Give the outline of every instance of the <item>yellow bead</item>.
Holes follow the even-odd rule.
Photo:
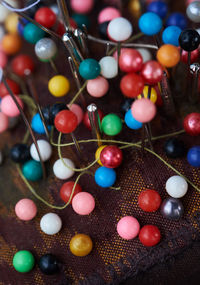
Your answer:
[[[68,79],[65,77],[61,75],[57,75],[53,77],[49,80],[48,87],[49,91],[52,95],[56,97],[60,97],[65,96],[68,92],[70,88],[70,84]]]
[[[93,247],[93,243],[91,239],[88,235],[82,234],[77,234],[71,239],[70,244],[70,251],[76,256],[82,257],[88,255],[91,251]]]
[[[139,18],[141,16],[142,12],[142,8],[139,0],[130,0],[129,3],[129,7],[128,5],[129,10],[131,13],[135,18]]]
[[[156,91],[152,86],[151,89],[150,99],[154,104],[157,100],[157,95]],[[143,90],[143,94],[145,98],[148,98],[148,92],[149,86],[146,85]],[[143,97],[140,95],[136,98],[140,99]]]
[[[102,166],[103,166],[103,165],[100,160],[100,156],[101,152],[107,145],[103,145],[99,147],[96,151],[95,156],[95,160],[99,159],[98,160],[97,163]]]
[[[17,30],[18,24],[18,15],[15,13],[10,13],[7,17],[5,21],[5,27],[8,32],[12,34],[17,34],[18,32],[18,28]]]

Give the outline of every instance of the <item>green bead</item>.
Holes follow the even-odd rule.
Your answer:
[[[99,62],[93,59],[89,58],[84,60],[80,63],[79,70],[79,72],[82,77],[87,80],[92,79],[94,79],[98,77],[100,73],[100,67]]]
[[[28,23],[24,28],[23,35],[26,41],[30,43],[35,44],[41,39],[45,37],[45,32],[35,25],[31,23]]]
[[[25,162],[22,167],[22,172],[24,176],[27,180],[33,181],[37,181],[41,179],[43,175],[43,172],[42,167],[40,162],[34,160],[30,160],[26,162]]]
[[[13,265],[16,271],[23,273],[25,273],[31,271],[34,266],[35,262],[34,258],[31,252],[30,252],[26,250],[21,250],[16,253],[13,258]]]
[[[103,132],[107,135],[112,136],[119,134],[122,129],[122,122],[120,118],[117,115],[113,114],[109,114],[105,116],[102,121],[102,128]]]
[[[88,16],[81,14],[73,14],[72,17],[73,19],[76,23],[78,27],[79,28],[83,29],[82,28],[83,23],[88,29],[90,25],[90,21],[88,17]]]

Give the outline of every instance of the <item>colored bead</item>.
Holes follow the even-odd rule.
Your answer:
[[[198,32],[196,30],[192,29],[187,29],[183,31],[182,31],[179,37],[179,43],[181,48],[186,51],[190,52],[197,49],[199,47],[200,41],[200,36]]]
[[[5,27],[8,33],[15,34],[19,33],[18,32],[17,25],[18,27],[18,15],[15,13],[10,13],[6,19],[5,23]]]
[[[73,13],[72,18],[78,26],[78,28],[82,28],[82,25],[85,25],[87,29],[88,27],[89,29],[90,23],[90,21],[88,16],[81,14],[74,14]]]
[[[148,189],[141,192],[138,198],[138,202],[139,206],[143,211],[148,212],[154,212],[158,210],[160,206],[161,202],[161,198],[158,192],[157,191]]]
[[[66,134],[68,133],[72,133],[76,128],[78,124],[77,116],[71,111],[65,110],[61,111],[56,115],[54,122],[55,127],[58,131]]]
[[[83,121],[84,125],[90,130],[91,130],[91,126],[90,122],[87,111],[84,116]],[[99,109],[98,108],[98,113],[100,121],[101,122],[104,116],[103,112]]]
[[[139,20],[139,28],[143,34],[150,36],[155,35],[161,30],[162,26],[162,21],[160,17],[156,14],[151,12],[147,12],[142,15]],[[151,24],[154,23],[153,25]]]
[[[187,154],[187,159],[190,165],[192,165],[194,167],[200,167],[200,146],[195,146],[191,148],[190,148]]]
[[[133,102],[134,99],[130,98],[125,98],[122,103],[120,107],[121,111],[123,115],[129,111]]]
[[[88,215],[94,210],[95,206],[95,200],[93,196],[90,193],[86,192],[81,192],[77,194],[76,194],[72,201],[72,207],[75,212],[80,215]]]
[[[109,7],[109,6],[100,11],[99,15],[98,16],[98,23],[101,24],[105,22],[107,22],[113,20],[113,19],[121,17],[121,14],[119,10],[114,7]]]
[[[144,86],[143,92],[142,93],[144,97],[144,98],[148,98],[149,94],[148,95],[149,91],[149,87],[150,89],[150,97],[149,99],[154,103],[156,103],[157,99],[157,94],[156,90],[152,87],[148,86]],[[140,95],[136,98],[141,99],[142,97],[142,95]]]
[[[53,96],[58,97],[62,97],[66,95],[69,91],[70,87],[70,83],[68,79],[64,76],[60,75],[57,75],[53,77],[49,80],[48,87],[49,91]]]
[[[36,13],[34,18],[36,19],[34,20],[43,26],[47,28],[49,28],[53,27],[53,26],[56,22],[56,16],[55,14],[50,8],[46,7],[42,7],[38,9]]]
[[[8,15],[9,15],[11,11],[1,4],[0,5],[0,23],[3,23],[6,19]],[[12,7],[17,8],[19,7],[19,5],[18,1],[14,0],[7,0],[6,3],[10,4]]]
[[[31,57],[27,55],[23,54],[22,54],[15,57],[12,62],[12,68],[13,72],[20,76],[24,76],[27,71],[31,73],[33,72],[34,68],[34,63]]]
[[[98,160],[97,163],[102,166],[104,165],[102,164],[100,159],[100,155],[102,151],[106,146],[107,145],[103,145],[99,147],[98,147],[95,153],[95,160],[99,159]]]
[[[10,153],[10,157],[14,162],[19,163],[23,163],[30,159],[30,152],[29,148],[26,144],[18,143],[16,144],[11,148]]]
[[[166,141],[164,146],[164,150],[167,156],[171,158],[180,158],[184,156],[186,150],[183,141],[181,141],[175,138],[171,138]]]
[[[88,80],[87,85],[87,90],[89,94],[93,97],[98,98],[102,97],[107,93],[109,88],[109,84],[107,80],[103,77],[99,76],[97,78],[90,80]]]
[[[148,49],[144,48],[138,48],[137,50],[141,55],[143,60],[143,64],[144,63],[151,60],[152,59],[152,55],[150,51]]]
[[[142,69],[143,61],[141,54],[136,50],[134,49],[128,48],[124,48],[126,49],[122,49],[120,54],[119,61],[119,66],[122,71],[127,72],[137,72],[141,70]]]
[[[92,250],[93,246],[93,243],[91,239],[88,235],[82,234],[76,234],[70,241],[70,250],[73,255],[81,257],[88,255]]]
[[[17,53],[21,48],[22,43],[20,37],[16,34],[6,34],[3,38],[1,44],[2,44],[2,48],[4,52],[8,55],[13,55]]]
[[[48,38],[43,38],[37,42],[35,46],[35,52],[38,58],[41,60],[49,61],[50,60],[55,56],[57,52],[57,48],[55,43],[52,39]]]
[[[64,183],[60,189],[60,198],[66,203],[68,203],[69,200],[75,183],[72,181],[67,181],[69,182]],[[82,191],[82,189],[80,185],[78,184],[76,184],[73,195],[72,196],[70,203],[71,204],[73,199],[75,195]]]
[[[130,109],[127,113],[126,111],[125,117],[124,119],[126,124],[130,129],[137,130],[141,128],[142,128],[142,123],[136,120],[133,116],[131,111]]]
[[[101,75],[106,78],[110,79],[116,77],[118,73],[118,64],[115,58],[111,56],[104,56],[99,62],[101,70]]]
[[[50,107],[46,107],[43,113],[46,121],[47,121],[48,124],[53,125],[54,125],[54,124],[55,117],[60,111],[65,110],[67,109],[67,107],[65,103],[58,103],[54,104],[54,105]]]
[[[110,21],[105,21],[107,22],[104,22],[98,25],[98,32],[101,38],[107,40],[108,40],[107,30],[109,22]]]
[[[8,129],[9,122],[8,118],[4,113],[0,112],[0,133],[2,133]]]
[[[38,27],[32,23],[28,23],[24,28],[23,35],[26,41],[32,44],[36,44],[39,40],[45,37],[45,32]]]
[[[107,32],[109,37],[110,38],[115,41],[120,42],[127,40],[131,35],[133,31],[132,24],[126,19],[122,17],[118,17],[110,21],[109,25],[108,26]]]
[[[94,5],[94,0],[83,0],[85,1],[79,0],[70,0],[70,5],[72,9],[73,10],[77,13],[83,14],[88,13],[91,11]]]
[[[130,240],[134,238],[139,234],[140,226],[140,225],[137,219],[131,216],[126,216],[122,218],[121,218],[118,223],[117,226],[117,231],[120,237],[124,238],[122,239]]]
[[[170,44],[178,47],[179,45],[179,37],[182,31],[178,26],[171,26],[167,27],[163,32],[162,35],[162,39],[165,44]]]
[[[105,134],[110,136],[114,136],[120,133],[122,129],[122,122],[120,118],[117,115],[113,114],[109,114],[105,116],[102,121],[102,129]]]
[[[187,192],[188,188],[188,185],[186,181],[183,177],[176,175],[174,175],[169,178],[166,183],[166,190],[169,195],[174,198],[180,198],[184,196]]]
[[[35,132],[39,134],[45,134],[45,131],[43,123],[41,118],[39,114],[40,113],[36,113],[33,117],[31,122],[31,126],[34,131]],[[50,125],[49,127],[48,125],[47,127],[50,132],[51,128]]]
[[[100,160],[103,166],[107,167],[108,168],[116,168],[122,163],[123,155],[122,151],[118,147],[113,145],[108,145],[110,146],[106,146],[101,152],[100,156]]]
[[[22,167],[22,172],[24,176],[27,180],[33,181],[37,181],[41,179],[43,174],[41,163],[37,161],[32,160],[28,160],[30,161],[25,162]]]
[[[79,105],[75,104],[73,104],[69,107],[70,111],[72,111],[76,116],[78,121],[78,125],[82,122],[84,114],[82,109]]]
[[[190,52],[190,58],[191,64],[194,63],[196,63],[198,61],[199,55],[199,49],[195,49],[197,50],[194,50]],[[181,57],[181,61],[187,64],[188,64],[188,52],[184,50],[182,50]]]
[[[34,258],[31,252],[26,250],[21,250],[16,253],[13,258],[13,265],[16,271],[20,272],[21,273],[26,273],[32,270],[34,266],[35,262]]]
[[[156,109],[155,104],[150,101],[149,99],[143,98],[142,99],[134,101],[132,105],[131,110],[133,117],[138,121],[142,123],[145,123],[150,121],[155,117],[156,113]]]
[[[168,12],[168,7],[166,3],[162,1],[155,1],[151,2],[147,7],[147,11],[149,12],[151,12],[155,13],[163,19],[164,18],[165,18]]]
[[[163,202],[160,210],[162,215],[166,218],[170,220],[178,220],[182,217],[184,212],[184,208],[182,202],[178,199],[174,199],[176,198],[168,197],[170,198],[166,198]]]
[[[146,225],[142,227],[139,234],[139,239],[141,243],[145,246],[149,247],[154,246],[160,242],[161,236],[160,232],[158,228],[159,227],[157,227],[153,225]]]
[[[101,69],[100,65],[95,59],[89,58],[84,60],[80,63],[79,70],[79,72],[82,78],[83,77],[85,79],[93,79],[97,78],[100,74]]]
[[[95,180],[96,184],[103,188],[105,188],[112,187],[114,184],[116,180],[116,173],[113,169],[105,167],[100,167],[96,170],[95,175]]]
[[[62,225],[62,221],[60,217],[57,214],[53,213],[47,213],[41,218],[40,223],[40,227],[43,232],[48,235],[53,235],[58,233],[61,229]]]
[[[59,262],[56,256],[52,254],[46,254],[41,257],[40,258],[38,264],[39,268],[43,274],[50,275],[58,273],[60,269]]]
[[[152,85],[156,84],[162,80],[163,74],[163,69],[160,63],[156,61],[152,60],[154,61],[147,61],[143,66],[142,71],[141,69],[141,74],[145,81],[145,83]]]
[[[4,68],[6,65],[8,60],[7,56],[4,52],[0,50],[0,68]]]
[[[52,148],[50,144],[50,143],[45,140],[41,139],[42,140],[37,140],[37,142],[38,146],[42,161],[46,161],[49,160],[52,154]],[[35,144],[33,143],[30,148],[30,154],[33,159],[37,161],[41,161],[40,160]]]
[[[140,94],[141,94],[144,87],[144,81],[141,75],[139,75],[135,73],[129,73],[125,75],[124,75],[121,80],[120,85],[121,92],[127,97],[131,98],[135,98],[136,97]]]
[[[53,170],[54,174],[58,179],[65,180],[73,176],[74,174],[74,172],[71,168],[75,168],[73,161],[67,158],[63,158],[65,165],[62,161],[61,159],[56,160],[56,161],[53,166]],[[68,165],[70,168],[68,168],[65,164]]]
[[[176,13],[171,13],[167,19],[166,24],[167,28],[169,26],[178,26],[179,28],[183,30],[184,29],[187,27],[187,20],[185,16],[181,13],[174,12]]]
[[[19,94],[20,90],[20,88],[18,84],[14,81],[10,79],[6,79],[6,81],[8,85],[14,94],[17,94],[15,95]],[[0,97],[2,98],[7,95],[9,94],[9,93],[6,87],[3,82],[1,83],[0,84]]]
[[[166,44],[162,46],[161,46],[157,52],[157,58],[158,60],[161,64],[162,65],[169,68],[173,67],[178,64],[178,63],[180,60],[180,53],[177,47],[176,47],[172,45]]]
[[[197,1],[194,2],[189,4],[186,11],[187,16],[192,22],[196,23],[200,23],[200,3]]]
[[[1,111],[6,115],[9,117],[15,117],[19,115],[20,113],[19,108],[18,110],[17,106],[14,101],[10,95],[7,95],[3,97],[1,101]],[[18,103],[21,107],[22,108],[24,107],[23,102],[19,97],[15,96],[16,99]]]
[[[37,208],[35,204],[32,200],[28,199],[21,199],[20,202],[19,200],[15,206],[15,212],[17,216],[20,220],[28,221],[33,219],[36,216],[37,212]]]
[[[188,133],[190,135],[195,136],[200,135],[200,113],[191,113],[189,114],[185,117],[183,122],[183,126],[187,134]]]

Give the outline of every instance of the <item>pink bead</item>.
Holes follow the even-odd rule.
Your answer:
[[[0,133],[1,133],[7,130],[8,129],[9,121],[8,117],[4,114],[5,113],[0,112]]]
[[[142,98],[142,99],[134,101],[131,107],[131,111],[134,118],[138,121],[142,123],[144,123],[148,122],[152,120],[156,114],[156,107],[153,102],[148,99],[144,98]]]
[[[20,220],[28,221],[33,219],[36,216],[37,212],[37,208],[35,204],[32,200],[28,199],[22,199],[16,204],[15,208],[15,212],[17,216]]]
[[[120,220],[117,225],[117,231],[118,233],[123,239],[130,240],[136,237],[139,233],[140,227],[139,223],[137,219],[131,216],[126,216],[121,219]]]
[[[87,85],[87,90],[90,95],[97,98],[104,96],[108,91],[109,87],[109,85],[108,81],[104,78],[100,76],[99,75],[96,79],[88,80]]]
[[[76,115],[78,120],[78,124],[80,124],[82,122],[84,114],[83,111],[80,106],[76,104],[72,104],[70,108],[69,109]]]
[[[7,95],[3,97],[1,103],[1,111],[9,117],[15,117],[19,115],[20,113],[14,101],[10,95]],[[14,97],[17,99],[17,100],[20,106],[23,108],[23,103],[21,99],[17,96]]]
[[[2,51],[0,51],[0,67],[3,68],[4,68],[7,63],[8,59],[6,54]]]
[[[143,59],[141,55],[137,50],[130,48],[123,48],[120,54],[119,61],[119,66],[122,71],[127,72],[137,72],[141,70],[142,68],[143,63]]]
[[[70,3],[72,9],[77,13],[84,14],[90,12],[92,9],[94,4],[94,0],[71,0]]]
[[[119,10],[113,7],[108,7],[104,9],[99,13],[98,18],[98,23],[100,24],[107,21],[110,21],[115,18],[121,17],[121,14]]]
[[[95,200],[93,196],[90,193],[86,192],[78,192],[80,193],[76,194],[72,201],[72,207],[75,212],[80,215],[88,215],[94,210],[95,206]]]

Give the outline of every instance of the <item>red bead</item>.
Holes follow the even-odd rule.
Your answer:
[[[161,236],[159,229],[156,226],[152,225],[145,225],[140,231],[139,235],[139,239],[141,243],[145,246],[149,247],[154,246],[160,242]]]
[[[72,133],[76,128],[78,124],[78,120],[76,115],[71,111],[67,110],[64,110],[60,112],[56,115],[54,122],[54,124],[57,130],[62,133]]]
[[[118,167],[121,163],[123,158],[123,155],[121,149],[120,150],[117,146],[111,145],[109,146],[107,146],[101,151],[100,156],[100,160],[103,165],[104,166],[110,168],[114,168]]]
[[[38,9],[35,15],[35,21],[47,28],[50,28],[55,24],[56,20],[56,16],[55,14],[50,8],[46,7],[42,7]]]
[[[141,74],[147,84],[153,85],[161,81],[163,76],[163,69],[160,63],[156,61],[147,61],[143,66],[141,72]]]
[[[13,72],[20,76],[24,76],[27,71],[31,73],[33,72],[34,68],[34,63],[31,57],[27,55],[23,54],[15,57],[12,62],[12,68]]]
[[[141,70],[142,69],[143,61],[141,54],[136,50],[134,49],[129,48],[125,48],[121,50],[121,53],[119,59],[119,66],[122,71],[127,72],[137,72]]]
[[[200,135],[200,113],[191,113],[189,114],[184,118],[183,125],[186,132],[187,133],[193,136],[195,136]]]
[[[69,182],[64,183],[61,188],[60,191],[60,196],[62,200],[66,203],[69,201],[72,191],[74,184],[76,183],[72,181],[67,181]],[[80,185],[78,184],[76,184],[73,195],[72,194],[72,198],[70,204],[72,203],[72,199],[73,199],[75,195],[82,191],[82,189]]]
[[[142,93],[144,86],[144,81],[142,77],[141,76],[134,73],[130,73],[122,77],[120,84],[120,87],[121,91],[126,97],[135,98]]]
[[[199,49],[195,49],[197,50],[193,50],[191,53],[191,63],[194,63],[198,61],[199,53]],[[181,61],[187,64],[188,62],[188,52],[184,50],[182,50],[181,59]]]
[[[6,81],[13,93],[17,95],[18,94],[20,93],[20,88],[18,84],[14,81],[10,79],[6,79]],[[3,84],[5,83],[0,83],[0,97],[2,98],[7,95],[9,94],[9,93],[5,85]]]
[[[161,198],[159,194],[159,193],[154,190],[146,190],[141,192],[138,198],[138,202],[139,206],[143,211],[150,212],[155,212],[160,206],[161,202]]]
[[[84,125],[90,130],[91,130],[90,120],[89,119],[87,111],[84,116],[83,121]],[[99,109],[98,112],[100,121],[102,121],[102,120],[104,116],[103,112]]]

